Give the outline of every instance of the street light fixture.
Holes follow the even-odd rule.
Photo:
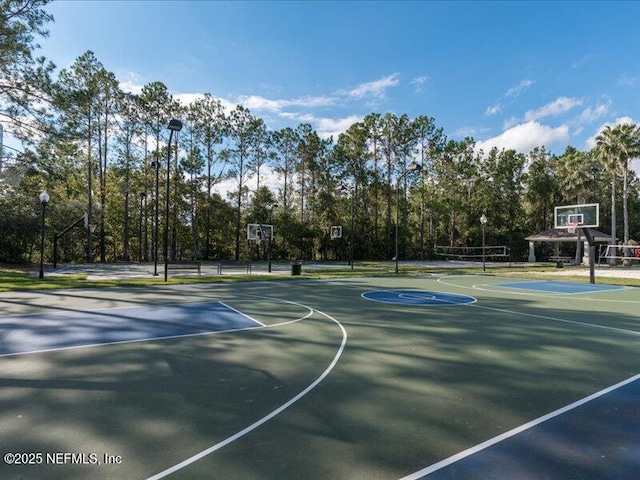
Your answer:
[[[167,172],[166,181],[165,204],[165,219],[164,242],[164,280],[167,281],[168,277],[168,243],[169,221],[170,173],[170,158],[172,137],[174,132],[179,132],[182,128],[182,121],[175,119],[171,119],[167,128],[170,130],[170,135],[167,148]]]
[[[269,210],[269,223],[272,227],[271,230],[271,234],[268,238],[268,246],[267,250],[268,258],[268,272],[271,273],[272,269],[272,252],[273,232],[273,228],[272,217],[273,209],[278,208],[279,205],[277,203],[273,203]]]
[[[482,264],[483,272],[487,271],[486,270],[485,261],[485,227],[487,223],[488,220],[484,212],[480,218],[480,220],[482,231]]]
[[[405,170],[398,178],[396,184],[396,213],[395,236],[395,274],[399,274],[399,250],[398,235],[399,213],[399,195],[400,183],[401,179],[411,172],[421,171],[423,165],[413,162],[407,166]]]
[[[50,197],[46,190],[43,190],[39,196],[39,199],[42,206],[42,213],[41,236],[40,261],[39,279],[44,279],[44,268],[43,270],[44,262],[44,249],[45,227],[45,214],[46,206],[50,199]]]

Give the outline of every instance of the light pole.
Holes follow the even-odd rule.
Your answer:
[[[278,208],[278,203],[273,203],[269,210],[269,222],[271,226],[271,234],[268,238],[268,247],[267,251],[268,259],[268,272],[271,273],[272,269],[272,252],[273,232],[273,228],[272,217],[273,209]]]
[[[170,170],[170,158],[172,137],[174,132],[179,132],[182,128],[182,121],[175,119],[171,119],[167,128],[170,130],[170,135],[167,148],[167,172],[166,181],[165,204],[165,219],[164,242],[164,280],[167,281],[168,277],[168,244],[169,222],[169,216]]]
[[[402,178],[410,172],[420,171],[422,169],[422,165],[415,162],[413,162],[407,166],[405,171],[399,176],[396,182],[396,213],[395,236],[395,274],[399,274],[399,246],[398,237],[399,231],[398,227],[399,221],[399,196],[400,182]]]
[[[480,218],[480,220],[482,231],[482,264],[483,272],[487,271],[486,270],[485,261],[485,227],[487,223],[488,220],[484,212]]]
[[[139,261],[142,262],[143,258],[143,225],[144,205],[144,201],[146,196],[146,192],[139,193],[140,203],[140,207],[139,230]]]
[[[151,163],[151,166],[155,168],[155,219],[153,237],[153,247],[154,269],[153,275],[156,276],[158,275],[157,267],[158,261],[157,256],[158,244],[158,234],[159,212],[159,161],[156,160]]]
[[[44,262],[44,249],[45,227],[45,214],[46,206],[50,198],[50,197],[46,190],[43,190],[39,197],[40,202],[42,206],[42,213],[41,236],[40,261],[39,279],[44,279],[44,268],[43,270]]]

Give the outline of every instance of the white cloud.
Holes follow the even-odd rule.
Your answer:
[[[313,125],[319,137],[326,139],[332,136],[335,140],[339,134],[343,133],[355,123],[363,121],[363,117],[352,115],[348,117],[335,119],[324,117],[318,117],[308,113],[282,112],[281,116],[288,119],[303,123],[308,123]]]
[[[267,186],[271,191],[275,192],[283,187],[282,181],[274,171],[267,165],[266,165],[261,168],[260,175],[260,186]],[[220,194],[223,199],[228,198],[228,194],[237,190],[237,179],[232,178],[223,181],[215,185],[213,189],[216,192]],[[248,179],[245,185],[252,191],[257,190],[257,177],[255,175]]]
[[[339,119],[323,118],[315,119],[314,123],[315,123],[318,135],[322,138],[328,138],[332,136],[335,140],[340,133],[344,133],[350,126],[357,122],[361,122],[364,118],[354,115],[348,117]]]
[[[422,87],[430,78],[426,76],[420,76],[422,77],[417,77],[411,80],[409,84],[414,85],[414,92],[417,93],[424,91]]]
[[[486,108],[485,115],[488,116],[492,116],[501,112],[503,107],[499,104],[498,104],[490,106]]]
[[[630,117],[626,116],[617,118],[614,122],[607,122],[601,125],[596,131],[593,136],[586,139],[585,144],[585,149],[590,150],[596,146],[596,137],[608,126],[613,126],[621,124],[636,124],[637,122]]]
[[[258,95],[243,96],[243,95],[238,97],[238,103],[239,103],[251,110],[266,110],[274,112],[280,112],[282,108],[291,107],[299,107],[314,108],[331,105],[335,103],[335,98],[328,96],[313,97],[309,96],[295,99],[288,99],[270,100]]]
[[[580,99],[564,97],[560,97],[552,102],[551,102],[536,110],[530,110],[526,112],[524,119],[527,122],[536,120],[550,116],[558,116],[578,106],[582,105],[583,101]]]
[[[369,95],[378,98],[384,98],[386,89],[399,85],[399,73],[395,73],[374,81],[361,84],[348,92],[348,96],[355,98],[361,98]]]
[[[589,107],[582,111],[578,119],[578,124],[590,123],[607,114],[612,101],[609,100],[606,104],[600,104],[594,107],[593,108]]]
[[[474,137],[487,132],[491,129],[484,127],[461,127],[455,131],[454,135],[458,137]]]
[[[617,85],[622,86],[632,86],[636,84],[640,81],[640,76],[632,76],[625,73],[620,76],[618,80]]]
[[[511,88],[506,92],[505,97],[517,97],[532,85],[534,84],[534,81],[529,79],[524,79],[516,86]]]
[[[487,154],[494,147],[500,149],[512,149],[522,153],[528,153],[536,147],[547,146],[557,142],[568,143],[569,139],[569,128],[565,125],[555,128],[544,125],[534,121],[529,122],[517,125],[505,131],[500,135],[477,143],[476,148],[481,149]]]
[[[512,116],[507,119],[503,122],[503,130],[507,130],[513,127],[519,123],[519,120],[515,117]]]

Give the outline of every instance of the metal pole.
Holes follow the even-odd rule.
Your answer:
[[[145,194],[140,192],[139,196],[140,200],[140,208],[139,231],[139,261],[142,262],[143,256],[143,202]]]
[[[399,212],[399,189],[400,179],[404,176],[404,172],[397,180],[396,191],[396,211],[395,234],[395,274],[399,274],[399,253],[398,234]]]
[[[170,156],[171,144],[174,130],[170,130],[170,135],[167,150],[167,168],[166,181],[165,204],[165,219],[164,242],[164,281],[166,282],[168,278],[168,243],[169,221],[169,211],[170,177],[170,163],[171,159]]]
[[[483,272],[487,271],[486,270],[485,263],[485,225],[486,224],[482,223],[482,262]]]
[[[355,192],[355,187],[351,186],[351,208],[350,243],[350,262],[351,270],[354,271],[354,214]]]
[[[156,276],[158,275],[157,266],[158,262],[157,261],[158,232],[159,212],[159,206],[158,208],[159,200],[159,161],[157,160],[154,162],[155,166],[155,221],[154,230],[153,247],[154,267],[154,271],[153,275]]]
[[[41,237],[40,261],[39,279],[44,279],[44,271],[43,267],[44,259],[44,250],[45,228],[45,214],[46,206],[47,202],[41,202],[42,208],[42,214]]]

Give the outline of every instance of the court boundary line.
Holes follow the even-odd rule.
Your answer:
[[[255,326],[224,330],[191,333],[156,337],[150,337],[138,339],[120,340],[116,341],[63,347],[59,347],[23,352],[0,354],[0,358],[4,358],[34,354],[47,353],[85,348],[89,348],[127,344],[134,343],[160,341],[193,337],[200,336],[206,336],[227,333],[232,333],[253,330],[260,330],[268,328],[272,328],[282,326],[304,320],[313,314],[312,308],[303,305],[299,305],[310,310],[305,316],[271,325],[266,325],[263,327]]]
[[[275,299],[267,297],[258,297],[261,298],[266,298],[304,307],[325,317],[337,324],[342,332],[342,340],[338,349],[333,359],[329,365],[320,376],[304,389],[291,399],[260,419],[231,436],[186,459],[181,462],[158,473],[145,480],[159,480],[188,466],[244,436],[263,425],[284,411],[297,402],[313,390],[328,376],[338,363],[346,346],[348,335],[346,330],[340,322],[331,316],[319,310],[300,303],[281,299]]]
[[[524,312],[485,306],[477,304],[465,304],[467,305],[483,309],[511,314],[531,317],[571,324],[608,330],[620,333],[635,335],[640,335],[640,331],[636,331],[596,324],[554,317]]]
[[[417,480],[436,471],[453,464],[470,456],[488,448],[514,436],[548,421],[614,391],[640,379],[640,373],[620,382],[558,409],[499,435],[428,466],[418,471],[403,477],[399,480]]]

